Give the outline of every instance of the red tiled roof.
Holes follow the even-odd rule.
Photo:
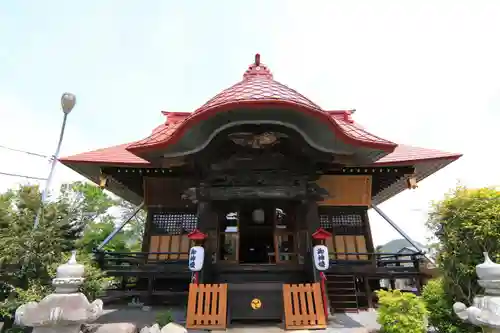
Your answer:
[[[300,105],[314,110],[321,111],[321,108],[310,100],[295,90],[274,80],[270,70],[263,64],[259,63],[255,63],[249,66],[243,77],[243,80],[224,90],[211,99],[195,111],[195,113],[200,113],[213,108],[219,107],[224,105],[244,102],[273,101],[280,101],[292,104]]]
[[[352,120],[352,110],[346,110],[344,111],[326,111],[333,120],[335,121],[345,134],[356,140],[360,141],[369,142],[375,142],[384,143],[388,145],[396,145],[390,141],[370,133]]]
[[[127,144],[124,144],[59,159],[62,163],[91,180],[97,183],[101,166],[111,166],[152,167],[149,162],[140,158],[126,150]],[[460,154],[447,153],[432,149],[421,148],[404,145],[398,145],[394,152],[382,158],[373,164],[377,166],[386,165],[416,165],[416,170],[417,180],[420,181],[460,157]],[[374,204],[378,204],[403,191],[406,187],[405,181],[401,180],[386,189],[373,198]],[[118,184],[112,183],[109,190],[118,195],[136,204],[140,203],[142,199],[133,192]]]
[[[374,135],[363,129],[350,120],[350,111],[344,111],[349,115],[341,114],[335,111],[325,111],[310,100],[296,91],[274,80],[270,71],[265,65],[260,63],[260,56],[256,55],[255,63],[251,64],[243,76],[243,80],[218,94],[192,113],[169,113],[166,117],[175,116],[166,126],[159,128],[146,138],[130,144],[127,149],[135,153],[145,150],[164,147],[177,141],[186,129],[218,112],[237,106],[250,108],[254,107],[293,108],[307,113],[329,124],[335,133],[354,144],[390,152],[396,147],[395,143]]]
[[[74,163],[90,163],[102,165],[129,165],[133,167],[150,166],[149,162],[133,154],[126,149],[129,144],[124,144],[113,146],[67,157],[59,159],[63,164]],[[421,148],[400,144],[393,152],[378,160],[373,164],[380,165],[387,165],[407,163],[412,163],[421,161],[447,159],[458,159],[462,154],[448,153],[433,149]]]
[[[129,143],[95,150],[66,157],[61,158],[58,160],[64,164],[77,163],[90,163],[98,165],[120,165],[136,167],[146,167],[150,165],[149,162],[127,151],[126,148],[129,144]]]
[[[417,162],[436,160],[442,160],[446,159],[453,160],[457,159],[462,156],[462,154],[454,153],[450,153],[432,149],[423,148],[400,144],[396,148],[392,153],[385,156],[373,163],[377,165],[382,165],[401,164],[402,162],[413,161],[419,161]]]

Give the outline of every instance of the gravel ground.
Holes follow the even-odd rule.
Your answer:
[[[154,307],[149,311],[142,311],[141,309],[124,306],[111,308],[107,307],[104,314],[98,319],[97,323],[109,323],[130,322],[135,324],[140,328],[152,325],[155,321],[156,313],[171,309],[176,322],[181,324],[185,324],[185,318],[184,309],[180,309],[164,307]],[[314,330],[314,332],[321,333],[362,333],[372,329],[376,329],[380,327],[376,322],[376,311],[370,310],[358,313],[340,314],[336,314],[329,319],[329,327],[324,330]],[[271,333],[283,331],[281,325],[268,325],[262,326],[258,325],[246,326],[235,325],[226,331],[234,333],[257,333],[261,332]],[[202,331],[189,330],[193,333]]]

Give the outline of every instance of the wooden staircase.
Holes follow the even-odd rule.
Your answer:
[[[360,294],[357,290],[356,281],[354,275],[345,275],[327,274],[327,279],[326,283],[328,296],[330,305],[330,309],[332,313],[339,312],[359,312],[359,307],[358,297]]]

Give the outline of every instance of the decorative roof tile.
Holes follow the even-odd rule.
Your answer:
[[[283,102],[307,107],[308,108],[321,111],[321,108],[310,100],[295,90],[274,80],[270,71],[265,65],[260,63],[260,55],[256,54],[255,61],[247,70],[243,76],[243,80],[224,90],[211,99],[195,111],[195,113],[203,112],[209,109],[233,103],[252,102]]]
[[[362,141],[362,142],[379,144],[390,145],[395,145],[395,143],[370,133],[359,125],[360,124],[355,123],[351,116],[352,114],[352,110],[347,110],[345,111],[326,111],[342,130],[344,134],[348,136],[357,141]]]

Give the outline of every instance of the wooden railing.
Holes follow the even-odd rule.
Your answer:
[[[414,253],[410,254],[398,253],[381,253],[359,252],[329,252],[330,266],[350,264],[372,264],[377,267],[388,268],[408,268],[419,269],[419,265],[423,257],[423,253]],[[348,259],[350,258],[357,258],[355,259]],[[363,259],[357,259],[359,258],[365,258]]]
[[[187,255],[187,252],[120,252],[98,251],[94,251],[95,259],[101,269],[110,273],[117,274],[121,272],[126,273],[142,273],[168,271],[169,266],[175,266],[177,270],[179,266],[184,266],[186,271],[188,270],[188,259],[163,259],[164,258],[170,258],[174,256],[178,258],[182,255]]]
[[[225,330],[227,325],[227,284],[190,284],[189,289],[189,295],[187,312],[186,325],[187,329],[205,329],[216,330],[218,329]]]
[[[290,330],[301,329],[323,329],[327,327],[320,284],[319,283],[309,283],[305,284],[283,284],[283,296],[285,324],[286,329]]]

